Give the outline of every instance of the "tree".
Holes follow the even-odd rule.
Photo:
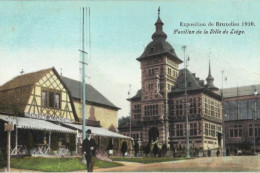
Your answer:
[[[124,156],[126,151],[127,151],[127,143],[125,142],[123,142],[121,148],[122,155]]]
[[[153,149],[154,158],[157,154],[158,154],[159,150],[158,146],[156,145],[158,144],[154,144]]]
[[[130,123],[130,118],[128,115],[127,117],[123,117],[118,120],[118,126],[120,127],[124,125],[126,125]]]
[[[138,141],[135,141],[134,148],[135,153],[135,157],[137,157],[137,153],[139,152],[139,146]]]

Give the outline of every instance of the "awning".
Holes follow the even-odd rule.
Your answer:
[[[126,136],[123,135],[115,132],[113,132],[101,127],[98,127],[86,126],[86,130],[89,129],[93,132],[91,133],[97,136],[111,137],[118,138],[122,138],[131,139],[130,137]],[[82,131],[82,125],[77,124],[65,123],[61,123],[67,126],[72,127],[81,131]]]
[[[55,132],[73,133],[76,133],[76,131],[59,125],[43,120],[29,118],[19,117],[14,116],[0,115],[0,119],[6,121],[6,122],[10,122],[14,124],[15,126],[17,123],[17,128],[24,129],[28,129],[41,130]]]

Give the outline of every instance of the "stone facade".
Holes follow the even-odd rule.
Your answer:
[[[143,146],[149,143],[157,142],[160,145],[166,144],[176,148],[184,148],[186,145],[186,126],[185,117],[184,72],[187,73],[187,83],[189,111],[190,143],[191,147],[205,150],[210,149],[216,149],[222,146],[220,138],[222,131],[222,116],[221,97],[215,92],[218,90],[213,83],[214,79],[211,75],[211,70],[209,64],[209,73],[206,84],[186,69],[179,70],[179,66],[182,62],[177,56],[172,46],[166,40],[167,36],[163,31],[163,23],[158,14],[158,19],[155,24],[156,30],[152,37],[153,41],[148,44],[141,56],[137,59],[140,63],[142,84],[142,88],[137,92],[135,96],[129,99],[131,106],[131,129],[128,123],[119,127],[120,133],[133,137],[136,141],[140,141]]]

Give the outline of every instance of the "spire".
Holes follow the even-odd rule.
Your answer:
[[[211,76],[212,78],[211,73],[211,68],[210,59],[209,61],[209,72],[208,76]]]
[[[164,39],[164,41],[167,37],[167,36],[163,31],[163,23],[160,18],[160,6],[158,9],[158,18],[155,24],[156,28],[156,30],[154,34],[152,36],[153,41],[155,39]]]
[[[214,84],[213,83],[214,79],[211,74],[211,70],[210,59],[209,62],[209,71],[207,79],[206,77],[207,85],[206,83],[207,87],[208,88],[215,88]]]

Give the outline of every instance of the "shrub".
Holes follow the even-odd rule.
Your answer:
[[[33,137],[33,136],[30,130],[28,130],[25,137],[24,144],[28,150],[29,151],[33,149],[35,144]]]
[[[69,145],[69,149],[71,152],[72,155],[72,152],[76,150],[76,145],[75,141],[76,143],[75,139],[75,135],[73,134],[72,134],[69,136],[70,140]]]
[[[156,143],[155,145],[154,143],[153,150],[154,157],[159,153],[159,149]]]
[[[121,148],[122,155],[124,156],[124,154],[127,150],[127,143],[125,142],[123,142]]]
[[[144,152],[146,156],[147,158],[147,156],[150,152],[150,145],[148,144],[144,147],[143,148],[143,152]]]
[[[162,147],[161,151],[163,158],[167,152],[167,145],[165,143]]]
[[[58,144],[58,138],[57,134],[52,134],[51,139],[51,150],[56,151],[57,151],[59,147]]]
[[[137,141],[135,141],[134,147],[135,155],[136,157],[139,150],[139,145]]]
[[[109,140],[108,147],[107,145],[107,150],[113,150],[113,147],[112,140]]]
[[[0,168],[6,167],[7,162],[6,158],[7,160],[6,149],[7,148],[2,147],[0,150]]]

